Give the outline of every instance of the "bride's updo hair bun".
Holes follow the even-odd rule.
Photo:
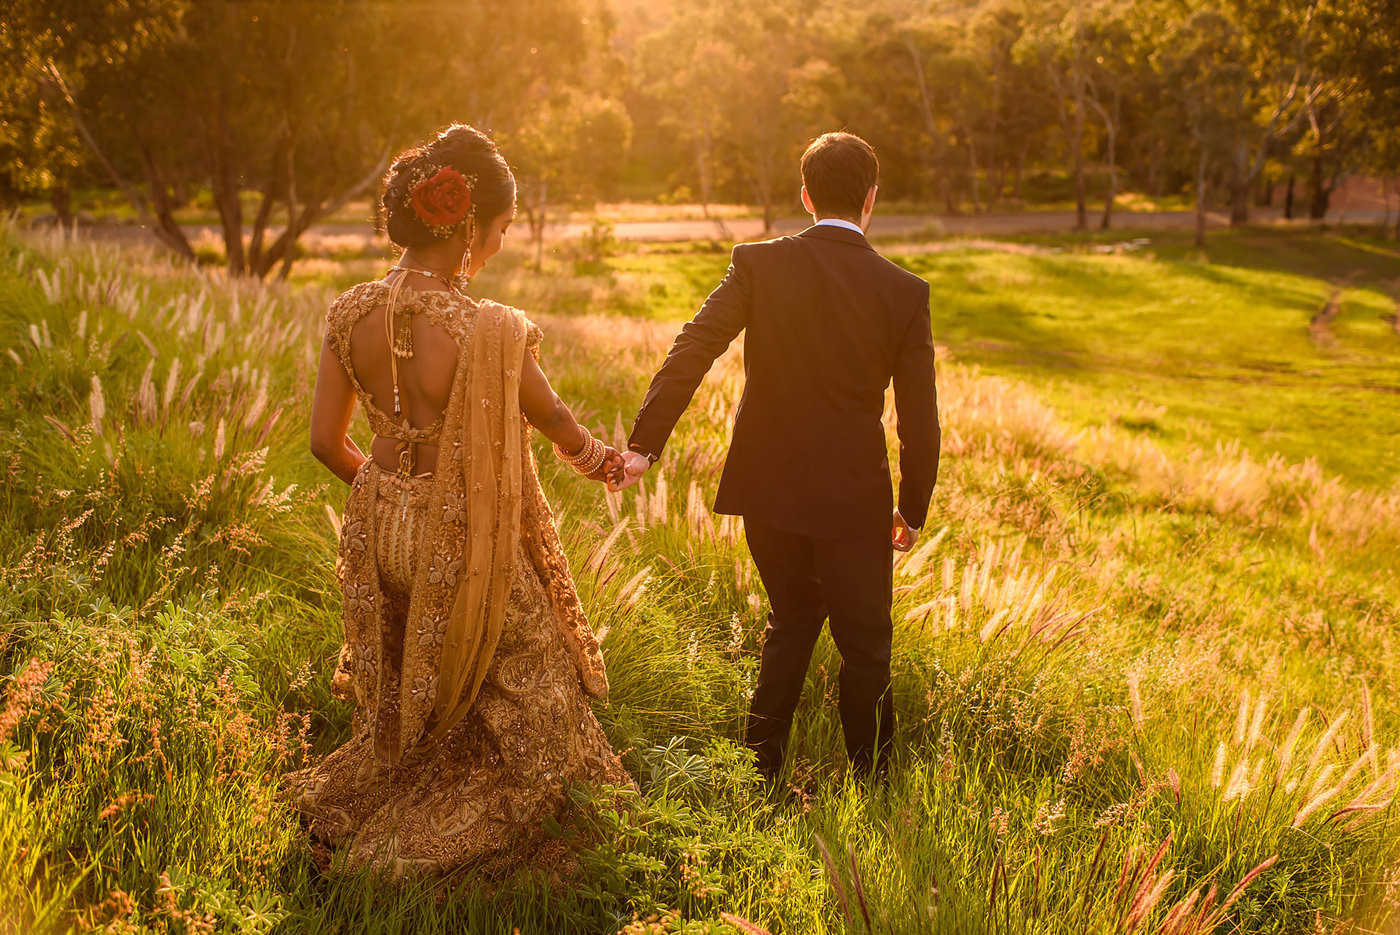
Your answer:
[[[410,203],[410,193],[420,179],[433,173],[426,171],[429,167],[452,167],[466,177],[475,176],[471,197],[478,232],[512,206],[516,189],[515,179],[506,161],[486,134],[468,125],[454,124],[443,130],[432,140],[401,153],[390,168],[384,180],[382,199],[389,239],[403,248],[423,247],[440,240],[416,214]]]

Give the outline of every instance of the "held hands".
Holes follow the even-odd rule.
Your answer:
[[[625,476],[622,458],[617,450],[607,445],[581,425],[575,427],[582,433],[583,439],[577,450],[569,451],[562,447],[558,441],[553,444],[555,454],[575,471],[586,479],[604,482],[621,481]]]
[[[906,552],[913,548],[918,539],[918,531],[907,524],[897,508],[893,515],[892,542],[894,548],[899,551]]]
[[[618,451],[610,446],[606,446],[603,462],[596,470],[583,476],[590,480],[606,482],[611,490],[614,482],[620,482],[625,476],[623,457]]]
[[[649,468],[652,462],[644,455],[628,450],[620,455],[623,466],[623,471],[617,479],[609,478],[607,486],[610,492],[617,492],[625,489],[636,483]]]

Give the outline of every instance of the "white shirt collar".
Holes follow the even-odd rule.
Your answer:
[[[845,228],[853,231],[864,236],[864,233],[859,226],[849,221],[838,218],[823,218],[815,222],[815,226],[831,226]]]

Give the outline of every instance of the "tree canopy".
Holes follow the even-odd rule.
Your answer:
[[[880,153],[885,196],[975,213],[1021,197],[1027,173],[1063,173],[1081,227],[1089,226],[1090,201],[1103,201],[1097,224],[1109,227],[1117,194],[1126,186],[1152,195],[1189,194],[1199,207],[1224,205],[1235,223],[1247,222],[1253,202],[1284,177],[1302,180],[1307,208],[1320,217],[1338,183],[1354,172],[1396,173],[1400,164],[1400,0],[975,0],[931,5],[913,0],[777,0],[757,6],[738,0],[470,0],[449,4],[392,4],[361,0],[0,0],[0,196],[49,196],[62,218],[75,185],[116,187],[171,250],[195,255],[176,215],[200,191],[208,194],[220,219],[231,273],[264,276],[289,269],[299,235],[349,200],[373,191],[391,155],[455,119],[495,134],[521,175],[522,207],[540,232],[550,209],[618,195],[750,201],[768,221],[797,204],[797,155],[818,131],[843,127],[868,138]]]

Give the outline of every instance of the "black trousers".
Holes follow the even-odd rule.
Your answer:
[[[857,772],[865,773],[883,760],[893,735],[894,715],[890,685],[892,576],[893,550],[889,533],[837,539],[817,538],[781,530],[745,519],[746,539],[772,607],[765,632],[759,673],[748,721],[746,743],[757,753],[759,770],[771,781],[780,772],[793,718],[815,643],[827,618],[841,658],[838,704],[847,752]]]

